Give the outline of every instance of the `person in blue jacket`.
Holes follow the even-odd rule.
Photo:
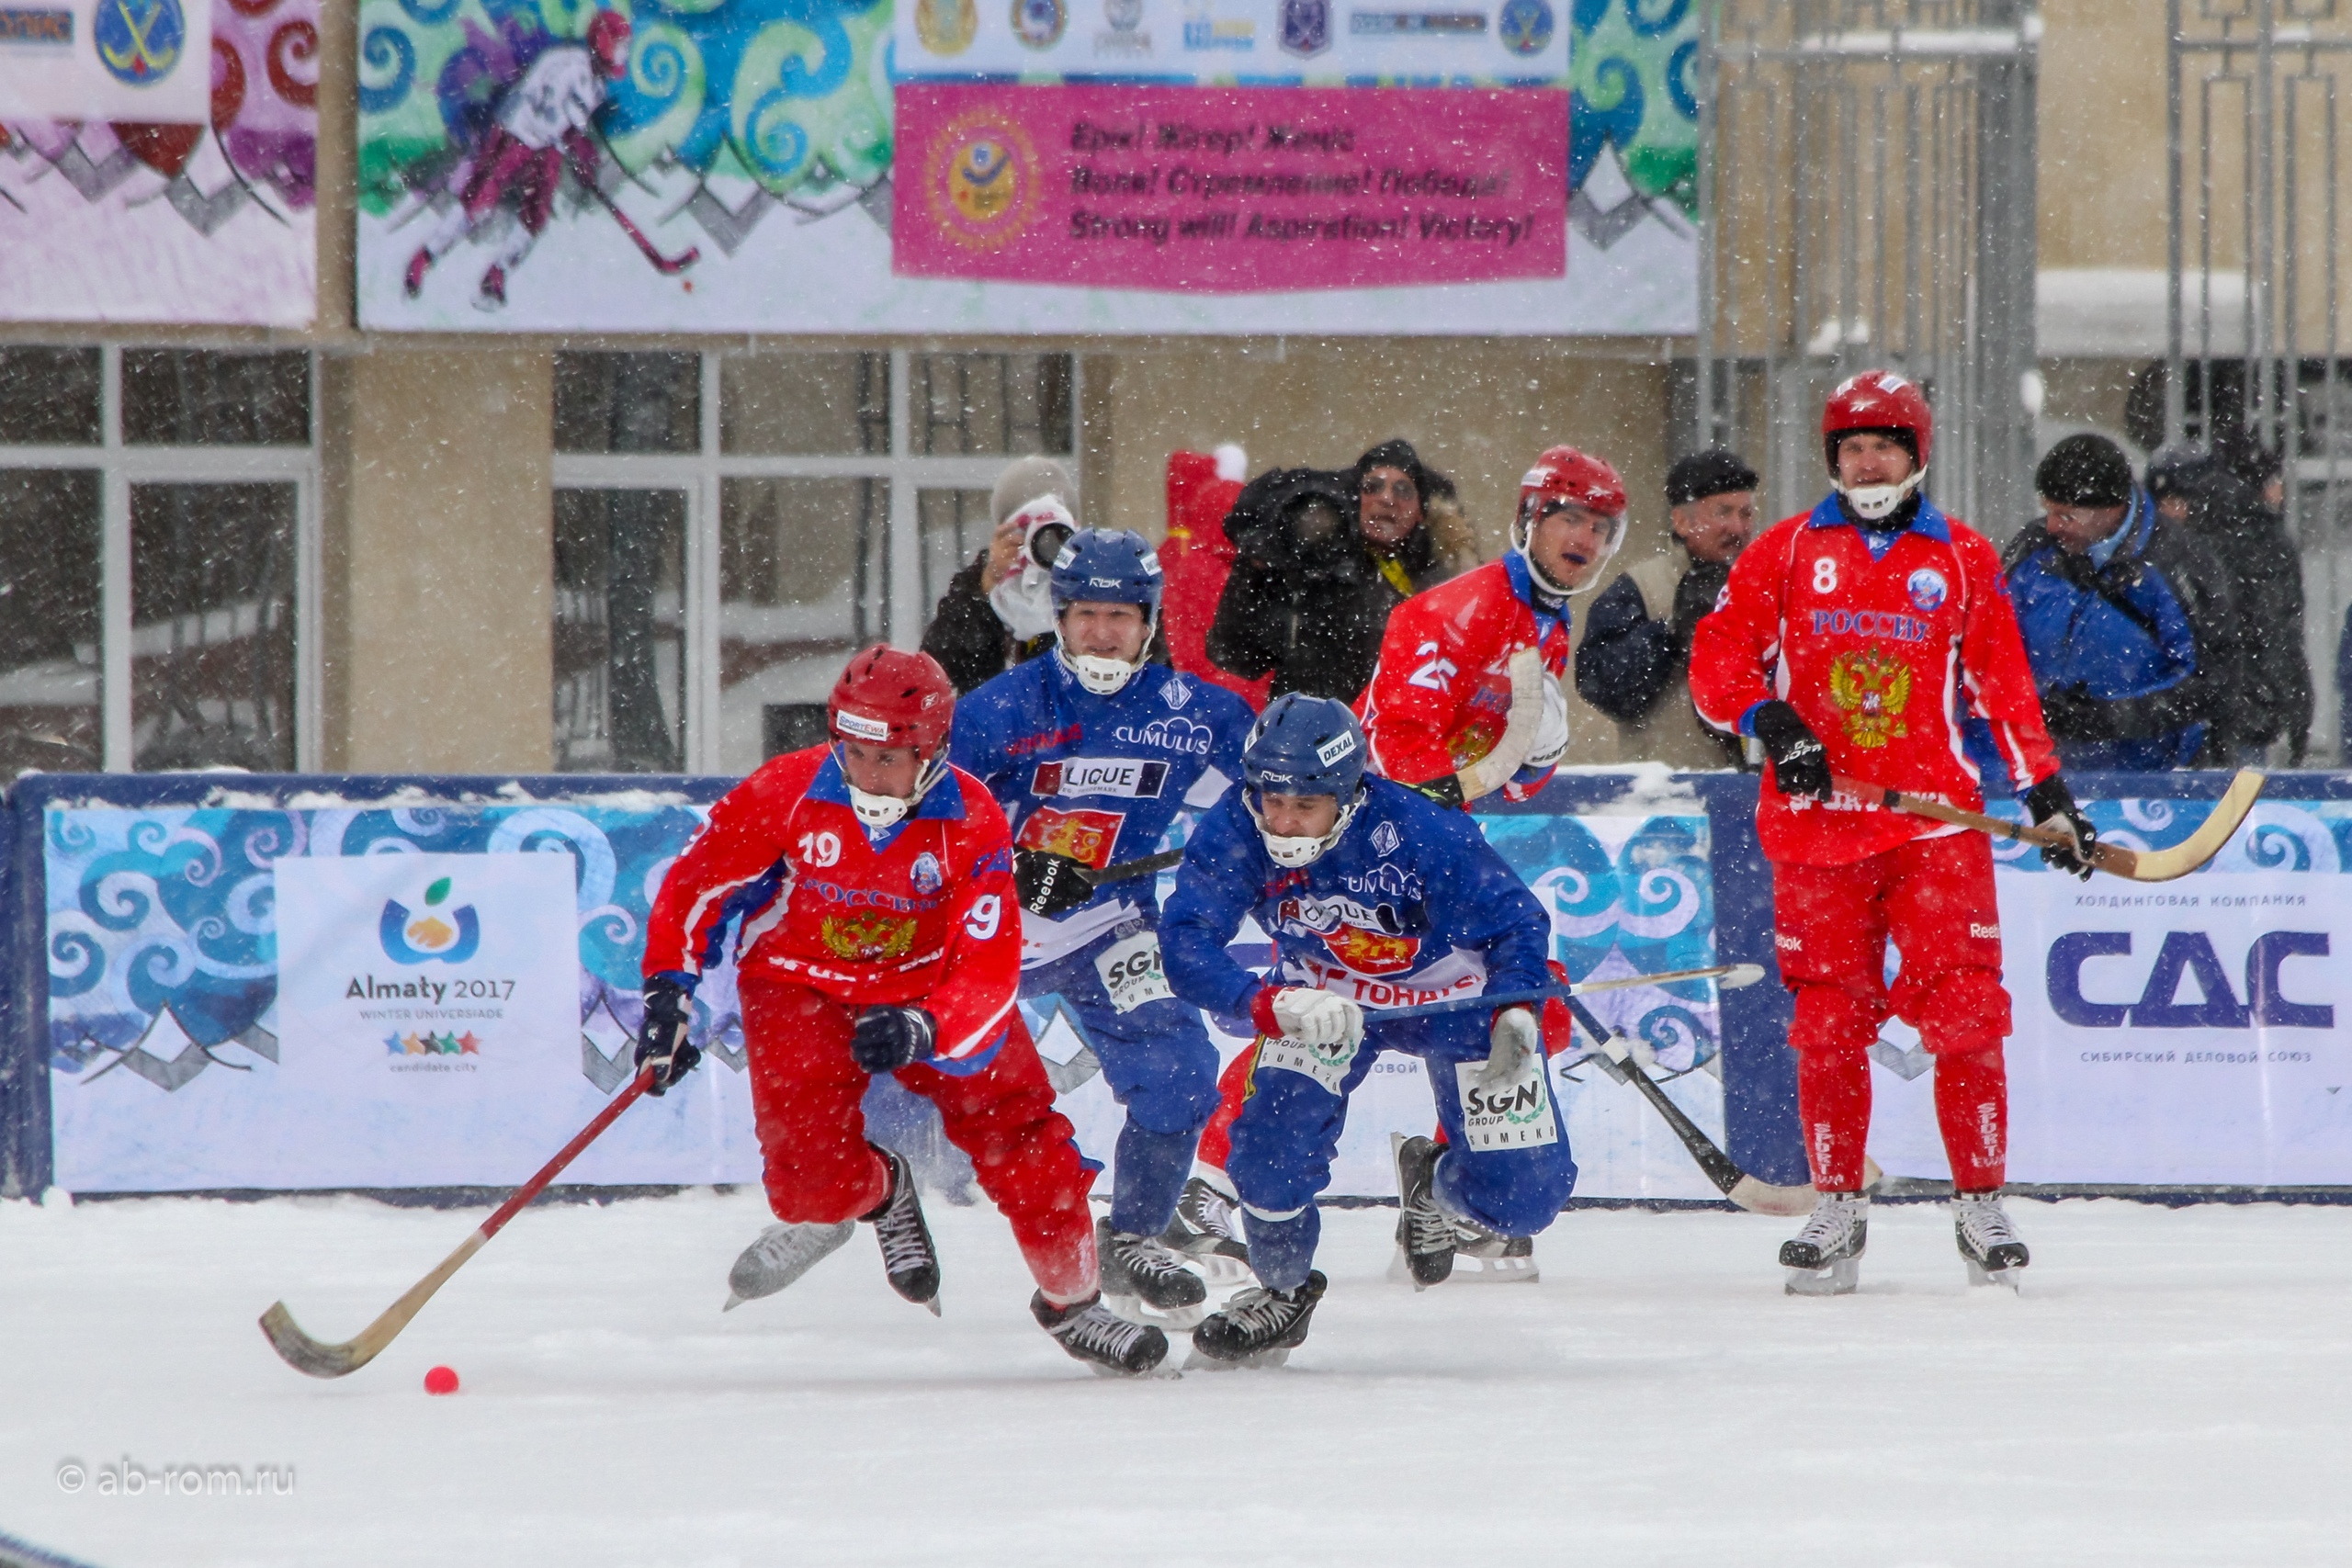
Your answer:
[[[1448,1144],[1415,1137],[1400,1151],[1400,1238],[1418,1286],[1447,1278],[1462,1225],[1499,1236],[1530,1236],[1551,1224],[1572,1190],[1577,1172],[1548,1080],[1537,1014],[1525,1004],[1386,1021],[1384,1012],[1435,1001],[1543,987],[1551,925],[1542,907],[1464,813],[1364,771],[1364,734],[1344,704],[1293,693],[1274,699],[1250,732],[1242,784],[1197,823],[1161,924],[1169,980],[1179,998],[1216,1014],[1248,1016],[1258,1031],[1247,1099],[1232,1130],[1227,1171],[1241,1199],[1253,1269],[1260,1281],[1194,1328],[1194,1348],[1211,1362],[1266,1363],[1302,1343],[1326,1280],[1312,1266],[1320,1226],[1315,1198],[1327,1185],[1349,1098],[1385,1050],[1422,1059]],[[1238,962],[1228,946],[1250,918],[1273,939],[1272,962],[1263,979]]]
[[[1235,694],[1148,660],[1165,581],[1155,552],[1134,532],[1083,529],[1068,539],[1050,571],[1057,650],[989,679],[956,704],[948,759],[980,780],[1002,806],[1014,832],[1014,882],[1023,912],[1022,996],[1060,995],[1127,1115],[1116,1145],[1113,1208],[1098,1232],[1105,1298],[1118,1310],[1186,1325],[1199,1320],[1206,1287],[1161,1238],[1174,1218],[1202,1130],[1215,1106],[1219,1059],[1198,1012],[1172,996],[1162,969],[1156,876],[1092,883],[1088,874],[1154,853],[1180,812],[1209,807],[1237,780],[1251,712]]]
[[[2205,546],[2180,525],[2159,514],[2120,447],[2103,436],[2086,433],[2062,439],[2041,461],[2035,476],[2045,520],[2024,529],[2004,552],[2004,565],[2050,734],[2065,768],[2155,771],[2193,766],[2226,712],[2240,634],[2232,613],[2226,576]]]

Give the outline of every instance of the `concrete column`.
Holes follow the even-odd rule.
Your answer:
[[[348,360],[350,449],[347,513],[336,602],[345,619],[330,635],[343,665],[333,686],[345,706],[326,727],[344,738],[339,765],[353,772],[540,772],[551,764],[552,483],[552,363],[550,354],[470,348],[423,351],[382,350]]]

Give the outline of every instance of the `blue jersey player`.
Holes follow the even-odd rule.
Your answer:
[[[1415,1137],[1400,1152],[1400,1235],[1418,1284],[1433,1283],[1448,1275],[1462,1224],[1499,1236],[1530,1236],[1548,1225],[1571,1192],[1577,1172],[1548,1080],[1537,1017],[1525,1005],[1384,1021],[1383,1012],[1457,998],[1544,987],[1551,924],[1540,905],[1465,814],[1365,771],[1363,733],[1343,704],[1292,693],[1271,703],[1247,739],[1243,783],[1196,825],[1162,923],[1168,977],[1178,998],[1209,1011],[1250,1016],[1259,1032],[1246,1102],[1233,1126],[1227,1170],[1240,1195],[1252,1266],[1260,1281],[1194,1328],[1195,1349],[1211,1362],[1267,1364],[1302,1342],[1326,1280],[1311,1267],[1320,1226],[1315,1199],[1327,1185],[1349,1098],[1385,1050],[1417,1055],[1425,1065],[1447,1144]],[[1227,951],[1247,917],[1273,937],[1273,964],[1261,980]]]
[[[1138,877],[1093,886],[1084,874],[1154,853],[1180,810],[1212,806],[1238,778],[1250,710],[1231,693],[1147,660],[1165,582],[1156,555],[1136,533],[1086,529],[1071,536],[1050,571],[1057,644],[1056,657],[1035,659],[988,682],[957,703],[948,753],[953,762],[982,781],[1002,806],[1015,833],[1015,884],[1023,907],[1023,996],[1060,995],[1127,1114],[1117,1142],[1114,1204],[1098,1235],[1106,1299],[1131,1314],[1149,1313],[1181,1324],[1198,1321],[1206,1288],[1161,1237],[1174,1217],[1202,1130],[1215,1106],[1218,1058],[1197,1011],[1173,997],[1162,971],[1155,878]]]

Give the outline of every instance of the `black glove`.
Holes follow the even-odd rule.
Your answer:
[[[1040,849],[1016,849],[1013,852],[1013,871],[1017,901],[1025,911],[1047,918],[1058,918],[1086,904],[1096,891],[1085,866],[1074,859]]]
[[[643,1016],[633,1059],[639,1069],[651,1066],[654,1074],[648,1092],[658,1097],[696,1066],[702,1054],[687,1038],[692,1012],[691,991],[673,980],[657,977],[645,982],[643,992]]]
[[[878,1005],[868,1008],[857,1018],[851,1050],[857,1066],[872,1074],[888,1073],[933,1056],[936,1021],[926,1010],[917,1007]]]
[[[1753,728],[1771,760],[1774,783],[1781,792],[1791,796],[1806,795],[1827,801],[1834,793],[1826,750],[1820,739],[1789,703],[1775,698],[1760,705],[1754,715]]]
[[[2062,775],[2055,773],[2023,793],[2020,799],[2035,826],[2054,826],[2072,831],[2077,842],[2074,847],[2046,846],[2040,851],[2043,863],[2051,867],[2088,881],[2094,868],[2086,852],[2097,840],[2096,829],[2076,805]]]
[[[2119,739],[2119,730],[2108,703],[2090,696],[2083,685],[2079,684],[2046,691],[2041,698],[2045,727],[2052,739],[2079,742]]]

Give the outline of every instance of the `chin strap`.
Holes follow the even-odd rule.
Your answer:
[[[1123,689],[1149,662],[1151,644],[1159,627],[1156,615],[1147,622],[1142,651],[1134,662],[1071,652],[1056,630],[1056,655],[1062,665],[1091,694],[1111,696]]]
[[[1243,790],[1244,804],[1256,823],[1270,857],[1286,869],[1299,869],[1313,863],[1340,840],[1362,806],[1363,793],[1360,785],[1357,795],[1340,810],[1331,829],[1320,836],[1279,836],[1268,830],[1252,791]]]
[[[1928,470],[1922,465],[1899,484],[1869,486],[1849,488],[1840,481],[1833,480],[1833,488],[1859,517],[1871,522],[1882,521],[1889,516],[1920,489]]]
[[[868,832],[883,832],[903,821],[947,772],[943,748],[922,762],[911,795],[905,797],[868,793],[849,781],[844,768],[843,782],[849,793],[854,812]]]

